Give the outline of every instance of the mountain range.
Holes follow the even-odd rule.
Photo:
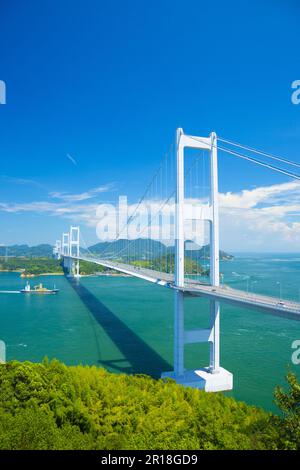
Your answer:
[[[25,244],[20,244],[22,245],[0,246],[0,256],[19,257],[52,257],[53,247],[49,244],[42,244],[34,246],[29,246]]]
[[[127,257],[137,259],[153,259],[160,255],[174,254],[175,250],[174,246],[167,246],[159,241],[148,239],[140,239],[133,240],[121,239],[110,242],[100,242],[87,248],[91,253],[108,258],[117,256],[120,259]],[[23,245],[0,246],[0,256],[19,257],[52,257],[52,253],[53,247],[49,244],[43,244],[32,246],[21,244]],[[188,239],[185,243],[185,255],[191,259],[206,260],[210,260],[210,249],[209,245],[200,246]],[[229,260],[234,257],[220,249],[220,260]],[[87,250],[82,249],[83,252]]]
[[[121,239],[113,242],[100,242],[89,247],[89,251],[93,253],[107,258],[112,257],[124,258],[126,257],[138,259],[153,259],[160,255],[173,254],[175,253],[175,246],[167,246],[159,241],[148,239],[139,239],[133,240]],[[191,259],[204,260],[210,260],[210,246],[208,245],[200,246],[188,239],[185,243],[185,255]],[[221,250],[220,251],[220,260],[228,260],[233,259],[233,256]]]

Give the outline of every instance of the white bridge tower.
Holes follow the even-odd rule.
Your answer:
[[[77,226],[71,226],[70,229],[70,257],[75,257],[75,260],[73,259],[72,258],[71,273],[69,273],[75,277],[79,277],[80,276],[79,272],[80,272],[79,258],[80,254],[80,228]]]
[[[62,234],[61,253],[63,257],[63,265],[67,272],[69,276],[74,277],[80,277],[79,271],[80,241],[80,230],[78,226],[71,226],[70,231]]]
[[[53,257],[58,260],[61,259],[62,247],[62,241],[60,240],[56,240],[56,242],[53,248]]]
[[[67,232],[62,234],[62,241],[61,245],[62,249],[62,255],[65,256],[69,256],[70,252],[70,234]]]
[[[201,137],[185,135],[182,129],[177,129],[176,140],[176,179],[175,240],[175,263],[174,336],[174,371],[163,373],[161,377],[171,377],[178,383],[188,386],[205,389],[207,391],[220,391],[233,389],[233,377],[231,373],[220,367],[220,303],[212,297],[210,301],[210,328],[186,331],[184,327],[184,301],[185,273],[184,269],[185,247],[184,223],[186,218],[185,211],[184,151],[185,148],[190,148],[207,150],[210,160],[210,204],[208,210],[200,211],[202,215],[202,220],[208,220],[210,224],[210,285],[219,287],[219,225],[218,202],[218,175],[217,152],[217,137],[214,132],[208,137]],[[210,348],[209,366],[196,370],[186,370],[184,366],[184,344],[199,343],[202,342],[209,342]]]

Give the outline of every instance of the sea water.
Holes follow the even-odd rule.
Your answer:
[[[41,361],[44,357],[57,358],[67,364],[92,364],[116,373],[143,373],[158,378],[162,372],[172,370],[173,342],[173,293],[169,290],[135,278],[112,276],[87,277],[71,281],[62,276],[43,276],[30,280],[32,286],[41,282],[51,289],[54,283],[61,291],[56,295],[0,294],[0,339],[6,343],[7,360],[16,359],[20,360]],[[300,322],[281,318],[251,310],[221,305],[221,365],[234,374],[234,390],[229,394],[240,400],[274,411],[273,393],[276,385],[284,385],[287,371],[289,367],[300,377],[300,365],[292,364],[292,343],[300,338]],[[221,271],[224,284],[253,293],[261,293],[299,301],[300,294],[300,254],[237,254],[233,260],[221,262]],[[208,301],[198,298],[186,298],[185,303],[185,325],[187,329],[209,326]],[[185,352],[185,368],[198,368],[208,365],[208,344],[186,345]],[[0,290],[18,290],[24,287],[26,282],[18,273],[0,273]]]

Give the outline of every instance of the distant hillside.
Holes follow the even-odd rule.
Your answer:
[[[115,256],[117,253],[119,259],[123,259],[127,258],[144,260],[157,258],[158,256],[174,254],[175,250],[174,246],[168,247],[159,241],[139,238],[135,240],[122,239],[110,242],[100,242],[89,247],[89,251],[97,255],[107,258]],[[24,245],[0,246],[0,256],[19,257],[52,257],[53,247],[49,244],[42,244],[35,246]],[[202,261],[210,259],[210,248],[208,244],[202,247],[189,240],[185,242],[185,256],[194,260]],[[220,260],[229,260],[234,257],[220,249]],[[82,252],[87,251],[81,248]]]
[[[120,259],[127,257],[131,258],[144,260],[147,259],[154,259],[161,255],[174,254],[175,249],[174,246],[168,247],[159,241],[148,239],[138,239],[134,240],[120,239],[120,240],[109,242],[100,242],[90,247],[89,246],[89,251],[98,255],[108,258],[112,256],[116,256]],[[199,260],[210,260],[210,248],[208,244],[202,247],[189,240],[185,241],[185,253],[186,257]],[[220,251],[220,260],[228,260],[233,259],[233,256],[221,250]]]
[[[52,257],[53,247],[49,244],[42,244],[35,246],[29,246],[25,244],[23,245],[14,245],[6,247],[4,246],[0,246],[0,256],[4,256],[6,255],[10,257],[12,256],[17,257]]]
[[[186,241],[185,244],[185,255],[192,259],[198,258],[196,259],[209,260],[210,258],[210,247],[209,245],[205,245],[201,247],[197,246],[194,242],[190,241]],[[220,249],[219,256],[220,260],[229,260],[234,258],[233,255],[227,253],[221,250]]]
[[[175,267],[175,255],[170,253],[149,261],[145,260],[141,260],[133,261],[132,264],[139,267],[151,269],[169,273],[174,273]],[[196,259],[192,259],[186,256],[185,259],[185,274],[195,274],[199,275],[208,276],[209,274],[209,270],[205,269]]]
[[[152,258],[156,258],[160,252],[161,253],[166,252],[166,246],[160,242],[155,240],[147,239],[140,239],[133,240],[121,239],[115,241],[109,242],[100,242],[90,247],[89,246],[89,251],[98,255],[103,255],[106,259],[117,254],[120,259],[127,257],[127,253],[130,258],[138,259],[137,258],[142,260]]]

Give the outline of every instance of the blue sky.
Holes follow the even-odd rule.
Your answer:
[[[127,194],[131,202],[137,200],[173,139],[176,128],[180,126],[188,133],[206,135],[213,130],[222,136],[279,154],[300,162],[300,107],[291,103],[291,82],[300,78],[299,31],[300,8],[296,1],[264,0],[215,2],[166,0],[113,1],[89,0],[29,0],[22,2],[15,0],[1,0],[1,47],[0,79],[5,81],[7,89],[7,105],[0,105],[0,152],[1,158],[0,183],[0,243],[26,243],[51,242],[71,223],[69,219],[57,214],[55,204],[68,202],[62,195],[89,195],[78,199],[84,204],[115,200],[118,194]],[[222,154],[220,158],[220,192],[224,194],[286,183],[286,178]],[[92,241],[95,230],[87,228],[87,237]],[[264,239],[259,248],[267,248]],[[294,245],[290,251],[298,251]]]

